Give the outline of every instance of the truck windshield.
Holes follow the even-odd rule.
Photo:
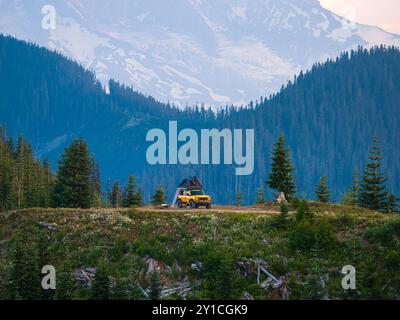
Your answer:
[[[200,190],[192,190],[191,193],[191,195],[196,196],[200,195],[204,195],[204,192]]]

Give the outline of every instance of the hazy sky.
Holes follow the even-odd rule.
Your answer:
[[[340,15],[360,23],[379,26],[387,31],[400,34],[400,0],[320,0],[321,4],[326,8]]]

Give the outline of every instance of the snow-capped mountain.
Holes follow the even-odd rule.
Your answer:
[[[379,44],[400,46],[400,37],[386,32],[376,27],[354,24],[322,8],[318,0],[37,0],[33,1],[19,0],[0,0],[0,32],[55,49],[78,61],[87,68],[95,70],[98,78],[106,84],[109,78],[114,78],[162,101],[170,101],[182,106],[199,102],[217,106],[229,104],[241,105],[274,92],[301,70],[309,67],[315,62],[337,55],[342,51],[362,45],[366,47]],[[43,28],[42,23],[48,12],[42,8],[49,5],[54,7],[56,14],[55,29]]]

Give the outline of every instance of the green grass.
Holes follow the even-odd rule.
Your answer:
[[[68,262],[74,268],[104,266],[109,273],[111,297],[116,290],[114,283],[125,283],[133,288],[124,291],[122,298],[143,298],[137,291],[136,283],[145,288],[150,287],[150,278],[145,261],[150,257],[156,260],[161,270],[160,277],[161,286],[172,287],[185,279],[195,285],[188,298],[202,298],[219,299],[230,298],[241,299],[246,291],[258,299],[278,299],[283,297],[278,289],[269,288],[264,289],[257,285],[255,275],[244,276],[237,267],[237,262],[242,258],[260,258],[267,262],[269,271],[288,284],[289,299],[396,299],[400,294],[400,232],[400,215],[382,214],[353,207],[312,203],[311,208],[315,216],[313,221],[296,222],[293,212],[284,220],[280,216],[241,210],[233,212],[219,212],[215,210],[202,212],[180,211],[156,211],[105,209],[77,210],[73,209],[32,209],[17,211],[6,217],[0,217],[0,299],[9,297],[9,270],[14,265],[11,257],[12,239],[18,230],[25,234],[34,247],[38,243],[34,233],[41,229],[46,235],[46,264],[54,265],[58,270]],[[341,289],[342,267],[349,264],[355,265],[357,273],[357,289],[351,292]],[[90,297],[90,290],[76,285],[71,298],[84,299]],[[204,268],[200,271],[191,270],[191,263],[204,262]],[[57,231],[51,231],[38,224],[45,222],[55,227]],[[321,278],[328,279],[324,290],[321,285]]]

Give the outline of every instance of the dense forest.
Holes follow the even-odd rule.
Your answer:
[[[114,181],[111,189],[111,180],[108,178],[107,189],[103,191],[100,167],[94,155],[90,156],[88,145],[84,139],[75,139],[64,151],[58,162],[57,172],[53,174],[47,159],[42,163],[34,157],[31,146],[21,136],[15,148],[12,138],[7,137],[7,130],[0,127],[0,210],[32,208],[79,208],[83,209],[94,208],[136,208],[145,205],[142,194],[142,189],[136,185],[136,178],[130,174],[126,186],[121,186],[118,180]],[[379,141],[374,139],[370,152],[368,163],[362,177],[356,175],[350,188],[344,197],[343,204],[389,213],[399,212],[398,197],[394,194],[387,191],[386,184],[387,178],[381,171],[381,151]],[[281,135],[274,147],[271,160],[271,167],[266,184],[268,188],[276,194],[283,193],[290,202],[300,201],[296,196],[297,192],[293,174],[294,170],[290,153],[285,144],[285,138]],[[326,177],[322,176],[315,192],[317,200],[322,203],[328,203],[331,199]],[[166,204],[165,191],[159,183],[155,189],[151,204],[157,206]],[[260,188],[257,192],[258,196],[255,202],[261,205],[267,204],[264,189]],[[239,207],[242,205],[242,194],[237,191],[235,205]]]
[[[150,202],[156,185],[162,184],[170,201],[177,185],[184,177],[197,175],[217,204],[234,203],[236,196],[241,195],[243,204],[255,202],[258,188],[265,187],[273,146],[280,135],[284,135],[292,156],[294,180],[300,197],[315,198],[315,190],[319,185],[321,177],[325,175],[332,200],[339,202],[351,186],[355,169],[363,172],[367,164],[368,148],[374,136],[380,140],[383,154],[382,170],[389,179],[386,183],[389,192],[396,194],[400,191],[398,151],[400,147],[398,102],[400,98],[400,51],[395,48],[379,47],[368,50],[361,48],[326,62],[317,64],[310,70],[300,74],[277,94],[251,103],[247,106],[226,106],[215,112],[203,106],[196,106],[180,110],[172,105],[161,103],[111,79],[106,90],[97,80],[94,74],[57,53],[8,37],[0,36],[0,123],[8,128],[9,136],[15,139],[21,134],[32,143],[33,153],[41,159],[48,158],[52,168],[56,167],[64,149],[77,137],[84,137],[102,168],[102,179],[103,190],[109,188],[109,179],[119,180],[122,185],[127,183],[129,175],[136,175],[136,181],[142,188],[144,202]],[[199,165],[149,166],[146,161],[146,133],[153,128],[167,129],[169,120],[178,120],[179,129],[228,128],[255,129],[255,170],[251,176],[235,176],[233,166],[203,166]],[[272,195],[267,188],[265,196],[272,199]]]
[[[75,208],[106,207],[110,208],[131,207],[138,207],[143,205],[141,189],[136,185],[135,176],[129,176],[127,185],[120,185],[119,181],[115,180],[111,189],[111,183],[109,179],[107,189],[103,190],[101,179],[100,167],[94,155],[90,155],[88,146],[83,139],[75,139],[64,151],[58,162],[58,170],[52,170],[47,159],[42,162],[33,156],[32,147],[23,137],[18,138],[18,143],[14,145],[13,139],[7,136],[7,130],[0,127],[0,211],[29,208],[48,208],[52,207]],[[156,191],[154,201],[165,203],[165,199],[161,198]]]
[[[54,184],[54,177],[48,161],[41,162],[34,157],[31,146],[22,138],[18,139],[16,146],[11,138],[7,138],[7,132],[2,128],[0,128],[0,210],[15,208],[40,207],[49,207],[52,203],[52,192]]]

